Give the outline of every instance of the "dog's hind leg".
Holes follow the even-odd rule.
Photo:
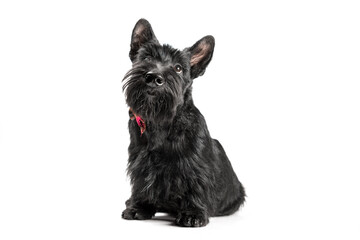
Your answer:
[[[244,204],[245,200],[245,195],[246,197],[245,191],[241,183],[239,181],[238,189],[235,191],[238,193],[232,194],[233,196],[232,198],[228,197],[227,201],[223,201],[222,205],[221,206],[217,211],[215,215],[216,216],[224,216],[232,214],[235,212]]]

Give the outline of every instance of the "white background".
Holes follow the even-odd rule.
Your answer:
[[[360,149],[360,9],[357,1],[181,1],[0,1],[0,239],[156,239],[186,239],[235,237],[239,239],[360,239]],[[131,32],[137,20],[143,17],[150,21],[159,40],[181,49],[190,46],[205,35],[212,34],[216,40],[214,57],[204,76],[196,80],[193,93],[195,103],[205,116],[212,136],[220,140],[248,194],[246,205],[234,216],[211,219],[207,227],[199,229],[178,228],[166,217],[161,216],[154,220],[140,222],[121,220],[125,200],[130,196],[130,184],[126,176],[127,150],[129,139],[127,127],[128,115],[121,87],[122,77],[131,66],[128,56]]]

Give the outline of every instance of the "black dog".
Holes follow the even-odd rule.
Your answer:
[[[133,68],[125,75],[123,88],[125,92],[130,116],[129,124],[130,138],[128,170],[132,186],[132,195],[126,203],[126,208],[121,216],[126,219],[151,219],[156,212],[165,212],[175,216],[177,225],[189,227],[197,227],[206,225],[210,216],[219,216],[233,214],[245,201],[245,191],[233,170],[224,150],[218,141],[211,138],[204,118],[194,105],[192,97],[192,80],[204,74],[206,68],[212,58],[215,42],[213,36],[207,36],[196,42],[193,46],[182,51],[175,49],[168,45],[160,45],[148,21],[140,19],[132,32],[130,58],[133,63]]]

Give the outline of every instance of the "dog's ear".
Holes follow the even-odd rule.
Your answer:
[[[136,24],[133,30],[132,34],[130,47],[131,47],[129,55],[131,61],[134,61],[139,50],[143,44],[150,42],[158,43],[158,40],[157,40],[150,24],[147,20],[143,19],[140,19]]]
[[[191,47],[189,49],[191,58],[190,59],[191,72],[190,73],[192,79],[194,79],[198,77],[199,76],[203,75],[207,66],[210,62],[212,58],[215,45],[215,41],[214,37],[209,35],[204,37],[197,42]]]

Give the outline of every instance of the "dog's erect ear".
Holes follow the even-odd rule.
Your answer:
[[[150,42],[158,43],[158,40],[157,40],[150,24],[147,20],[143,19],[140,19],[136,24],[133,30],[131,40],[131,46],[130,44],[131,49],[129,55],[131,61],[134,61],[139,50],[143,44]]]
[[[204,74],[205,70],[207,66],[210,62],[212,58],[213,53],[215,44],[215,40],[214,37],[209,35],[210,36],[206,36],[198,41],[193,46],[189,48],[191,58],[190,59],[191,70],[190,75],[191,73],[191,78],[193,79]]]

